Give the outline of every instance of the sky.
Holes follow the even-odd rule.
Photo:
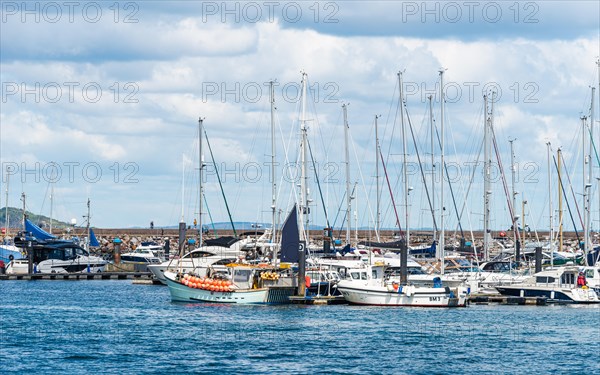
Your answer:
[[[591,117],[591,87],[595,87],[593,139],[600,139],[597,59],[600,54],[600,4],[594,1],[489,2],[383,1],[210,2],[190,1],[30,2],[2,1],[0,31],[0,160],[2,164],[1,207],[6,206],[21,207],[20,194],[25,193],[28,210],[66,221],[82,221],[90,198],[93,226],[109,228],[177,225],[182,216],[190,224],[199,213],[198,154],[198,118],[202,118],[212,153],[203,139],[204,223],[229,221],[227,205],[234,221],[271,222],[271,120],[268,82],[275,81],[275,105],[277,216],[283,220],[297,198],[302,72],[307,73],[309,90],[305,119],[312,155],[309,178],[312,224],[341,226],[345,212],[345,154],[342,104],[348,104],[350,184],[353,188],[352,225],[373,228],[376,208],[375,118],[377,114],[380,144],[388,175],[380,174],[381,227],[395,227],[394,203],[402,226],[406,228],[406,190],[410,228],[432,228],[432,216],[419,166],[420,157],[427,182],[431,180],[431,133],[428,96],[432,95],[432,117],[438,133],[444,128],[444,155],[451,184],[444,184],[446,230],[458,229],[457,210],[462,213],[460,223],[465,231],[483,227],[483,94],[494,95],[493,121],[497,150],[506,179],[506,188],[499,173],[493,173],[490,194],[492,228],[500,229],[512,226],[505,190],[512,191],[510,140],[514,140],[516,211],[532,229],[548,229],[551,213],[557,226],[558,179],[555,168],[548,174],[548,142],[553,156],[560,147],[564,158],[563,180],[575,222],[579,224],[583,209],[585,167],[582,116]],[[592,156],[591,194],[592,227],[600,227],[599,162]],[[441,182],[440,145],[434,145],[435,177],[433,186],[428,182],[436,220],[440,221]],[[402,72],[404,99],[415,142],[405,126],[407,148],[405,153],[399,107],[398,72]],[[440,101],[440,70],[443,74],[445,98],[443,122]],[[403,154],[407,156],[407,190],[403,178]],[[565,212],[564,228],[573,228],[569,213]],[[315,168],[321,185],[315,184]]]

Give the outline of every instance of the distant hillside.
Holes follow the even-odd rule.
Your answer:
[[[8,207],[9,227],[14,229],[18,229],[22,228],[22,210],[17,208],[12,207]],[[39,215],[26,211],[26,214],[29,220],[43,228],[48,228],[50,223],[50,218],[43,215]],[[67,228],[71,226],[70,224],[53,219],[52,222],[53,227],[58,229]],[[5,227],[6,223],[6,208],[4,207],[0,209],[0,227]]]

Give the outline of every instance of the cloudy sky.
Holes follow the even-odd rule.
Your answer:
[[[358,226],[373,226],[375,206],[375,154],[374,117],[378,116],[380,142],[401,224],[405,227],[402,173],[403,140],[398,107],[398,72],[403,71],[404,95],[417,146],[407,137],[410,227],[431,227],[432,221],[417,160],[422,159],[427,181],[432,177],[428,95],[432,95],[433,117],[438,133],[441,129],[439,72],[443,67],[446,96],[444,120],[445,154],[457,207],[464,212],[462,223],[464,230],[482,228],[483,196],[482,179],[483,93],[495,91],[494,122],[497,147],[510,189],[510,140],[515,139],[517,208],[520,213],[524,199],[527,224],[540,229],[549,227],[547,142],[554,154],[561,147],[573,189],[564,180],[575,220],[579,221],[575,201],[582,211],[583,175],[582,116],[590,116],[591,86],[599,87],[597,59],[600,54],[600,7],[596,1],[503,2],[412,2],[408,1],[296,2],[2,2],[1,49],[0,155],[2,164],[2,207],[9,174],[8,205],[20,207],[20,194],[25,191],[29,211],[50,215],[50,190],[54,190],[54,216],[60,220],[82,219],[88,197],[92,203],[92,224],[99,227],[158,226],[175,225],[181,218],[182,203],[186,222],[191,223],[198,212],[198,118],[202,116],[217,168],[204,141],[205,196],[209,211],[203,222],[229,220],[215,173],[218,169],[234,221],[270,222],[271,198],[269,81],[275,80],[278,209],[285,213],[293,203],[298,182],[294,165],[298,159],[301,72],[307,72],[310,95],[306,111],[309,139],[329,220],[337,226],[342,223],[345,176],[342,103],[348,103],[351,185],[356,187],[353,203]],[[510,216],[502,179],[495,174],[492,185],[492,227],[509,228]],[[380,178],[382,225],[391,228],[396,223],[386,179]],[[318,187],[311,169],[312,222],[323,226],[325,218]],[[592,214],[595,228],[599,225],[598,160],[593,158]],[[447,185],[445,195],[448,229],[457,228],[456,215]],[[433,189],[439,217],[439,147],[434,146],[437,182]],[[556,211],[556,171],[552,171],[552,199]],[[600,102],[596,91],[596,120]],[[595,139],[600,135],[595,119]]]

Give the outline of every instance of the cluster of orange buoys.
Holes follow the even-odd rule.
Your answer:
[[[186,286],[192,288],[208,290],[212,291],[225,292],[230,292],[233,290],[231,281],[227,280],[215,279],[200,277],[193,276],[186,273],[181,280],[181,283]]]

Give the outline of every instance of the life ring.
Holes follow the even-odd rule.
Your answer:
[[[13,261],[14,259],[14,255],[10,254],[12,255],[9,255],[8,259],[10,260],[8,261]]]
[[[305,276],[305,286],[308,288],[310,288],[311,284],[310,283],[310,276]]]

